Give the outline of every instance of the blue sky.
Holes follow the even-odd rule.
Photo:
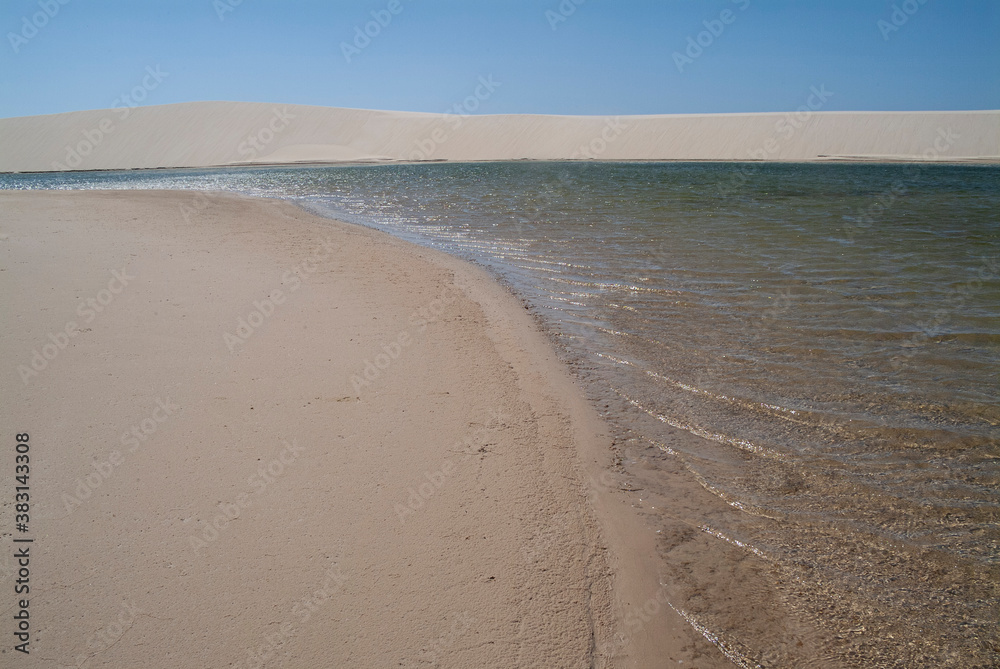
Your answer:
[[[823,110],[1000,109],[1000,1],[989,0],[356,0],[4,0],[0,9],[0,118],[108,107],[138,86],[142,105],[204,100],[229,100],[436,112],[445,111],[475,92],[480,77],[491,77],[499,84],[477,113],[623,114],[789,111],[805,104],[812,86],[832,92]],[[345,56],[344,49],[366,25],[373,36]],[[158,79],[149,78],[147,67],[162,72]],[[392,17],[385,27],[371,21]]]

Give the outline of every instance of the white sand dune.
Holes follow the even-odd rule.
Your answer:
[[[96,110],[41,116],[0,119],[0,172],[187,167],[256,163],[446,160],[457,161],[597,159],[608,160],[934,160],[1000,162],[1000,111],[906,112],[812,112],[601,117],[522,115],[467,116],[231,102],[198,102],[128,109]]]

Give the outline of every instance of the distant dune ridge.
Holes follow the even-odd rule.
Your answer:
[[[156,106],[87,111],[41,116],[0,119],[0,172],[196,167],[241,164],[374,161],[617,160],[764,160],[787,161],[847,160],[916,160],[1000,162],[1000,111],[906,112],[810,112],[599,117],[581,116],[429,114],[238,102],[198,102]]]

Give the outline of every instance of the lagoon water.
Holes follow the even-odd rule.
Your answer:
[[[288,198],[319,214],[377,228],[482,263],[501,277],[532,309],[613,429],[623,491],[659,532],[660,559],[671,606],[739,667],[1000,667],[1000,167],[946,165],[645,163],[520,163],[245,168],[104,173],[0,175],[0,188],[189,188]],[[177,216],[195,218],[212,199],[201,197]]]

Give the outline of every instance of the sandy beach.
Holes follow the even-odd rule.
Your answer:
[[[0,669],[900,669],[1000,669],[1000,76],[1000,2],[593,2],[570,0],[535,2],[88,2],[21,0],[0,5],[5,40],[0,108],[0,528]]]
[[[653,536],[617,489],[604,427],[516,299],[471,264],[365,229],[314,217],[286,203],[218,194],[190,221],[180,214],[189,192],[5,192],[0,195],[0,257],[4,304],[2,418],[9,432],[31,435],[30,656],[17,657],[23,667],[228,667],[293,666],[592,667],[721,666],[721,656],[665,604],[658,581]],[[9,556],[0,565],[8,590],[16,568]],[[14,506],[4,499],[3,532],[13,525]],[[3,470],[4,489],[12,489],[13,455]]]

